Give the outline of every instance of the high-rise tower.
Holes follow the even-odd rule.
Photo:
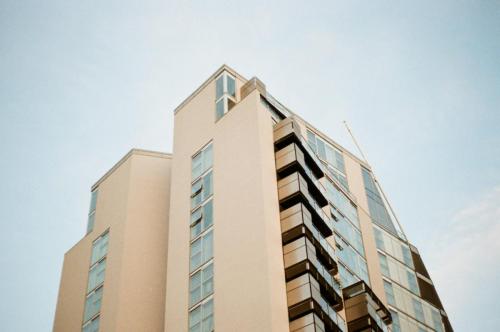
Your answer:
[[[264,84],[256,78],[248,80],[227,66],[222,66],[175,110],[173,155],[133,150],[94,186],[87,235],[66,254],[53,331],[131,331],[202,332],[267,331],[271,332],[342,331],[453,331],[428,273],[416,248],[408,242],[390,210],[383,194],[368,165],[285,107],[269,94]]]

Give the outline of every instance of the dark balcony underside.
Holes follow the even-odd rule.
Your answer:
[[[338,270],[337,264],[333,257],[323,248],[319,241],[308,228],[303,224],[297,226],[292,229],[282,233],[282,241],[283,245],[291,242],[303,236],[309,239],[314,246],[316,250],[317,257],[321,262],[332,274],[336,274]]]
[[[281,199],[279,203],[282,211],[297,204],[302,203],[307,207],[311,214],[312,221],[318,230],[322,233],[325,238],[333,234],[332,230],[325,220],[326,214],[320,215],[316,209],[312,206],[307,198],[300,190],[290,195]]]
[[[341,296],[336,289],[331,286],[325,279],[312,263],[307,259],[304,260],[285,269],[285,273],[286,281],[292,280],[306,273],[308,273],[316,279],[320,285],[324,297],[332,306],[337,311],[342,309],[343,305],[343,301]]]
[[[332,319],[323,310],[319,304],[313,299],[309,298],[289,308],[289,320],[292,321],[296,319],[306,315],[312,312],[316,314],[323,322],[326,330],[326,332],[343,332]]]

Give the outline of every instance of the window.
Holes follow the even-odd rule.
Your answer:
[[[227,91],[227,93],[231,96],[235,98],[236,96],[236,86],[235,79],[228,75],[226,75]]]
[[[212,167],[213,161],[212,145],[210,143],[192,158],[192,175],[193,181],[191,191],[190,235],[191,237],[189,266],[190,270],[189,285],[189,308],[194,308],[189,311],[189,332],[213,332],[213,299],[206,299],[214,292],[213,283],[213,250],[213,201],[212,197],[213,189]],[[216,96],[221,99],[217,101],[217,119],[227,111],[226,105],[235,94],[235,84],[234,79],[224,74],[216,80]]]
[[[434,309],[432,309],[431,312],[432,312],[432,316],[433,326],[436,331],[441,332],[443,331],[441,317],[438,311]]]
[[[358,281],[359,279],[358,277],[354,275],[343,266],[345,265],[339,264],[338,263],[339,274],[342,286],[342,287],[346,287]]]
[[[94,291],[89,294],[86,299],[84,317],[84,322],[88,321],[91,318],[97,314],[100,310],[103,292],[103,287],[100,287]]]
[[[368,272],[365,260],[348,244],[341,238],[335,233],[334,233],[336,245],[341,247],[342,249],[337,251],[337,254],[342,263],[343,263],[361,279],[363,279],[369,286],[370,282],[368,276]]]
[[[216,119],[220,119],[225,113],[226,106],[226,100],[224,99],[220,99],[220,100],[216,102]]]
[[[93,319],[85,324],[82,329],[82,332],[97,332],[99,331],[100,317],[101,316],[98,316]]]
[[[317,153],[321,159],[326,161],[326,153],[325,144],[322,140],[318,139],[316,140],[317,148]]]
[[[192,332],[201,332],[201,321],[202,307],[200,306],[192,310],[189,314],[189,331]]]
[[[194,239],[213,224],[213,205],[212,200],[209,200],[201,207],[194,211],[191,215],[191,239]]]
[[[373,229],[376,243],[376,247],[381,250],[393,257],[403,264],[412,269],[413,269],[413,263],[409,247],[402,240],[397,237],[390,235],[390,233],[374,225]],[[406,279],[405,275],[402,279]]]
[[[197,272],[190,277],[190,281],[189,285],[190,291],[189,305],[190,307],[196,304],[201,300],[212,294],[213,294],[213,264],[209,264],[201,270]]]
[[[213,157],[212,144],[209,144],[203,149],[198,153],[193,156],[192,161],[192,180],[196,179],[206,171],[212,167],[213,161]]]
[[[425,322],[424,314],[422,304],[420,301],[415,298],[412,298],[414,313],[415,313],[415,317],[421,322]]]
[[[307,133],[307,139],[310,146],[313,150],[315,153],[317,150],[316,138],[315,136],[312,132],[308,130]]]
[[[95,316],[99,314],[100,310],[103,291],[103,286],[106,263],[106,257],[108,249],[109,237],[109,231],[106,231],[94,241],[92,245],[90,269],[88,277],[87,288],[88,295],[87,296],[84,309],[84,316],[82,330],[84,332],[97,332],[99,329],[99,324],[100,318]]]
[[[202,272],[200,271],[190,277],[190,281],[189,285],[190,293],[189,306],[191,306],[197,303],[202,299],[201,286],[201,276]]]
[[[353,205],[348,197],[330,181],[326,181],[326,188],[327,196],[330,201],[335,207],[338,210],[343,214],[359,229],[360,226],[358,217],[357,208]]]
[[[213,257],[213,232],[209,231],[208,233],[194,241],[191,245],[190,264],[190,270],[191,272],[197,269],[197,268],[205,263]]]
[[[419,295],[419,289],[417,283],[416,277],[414,273],[408,270],[405,272],[407,272],[408,286],[411,291],[416,294]]]
[[[204,303],[191,311],[189,314],[189,332],[210,332],[214,331],[213,312],[213,299],[210,299]]]
[[[205,297],[213,293],[213,275],[214,277],[213,270],[213,264],[210,264],[202,270],[202,296]]]
[[[92,265],[98,261],[102,258],[107,254],[109,237],[109,232],[106,232],[94,241],[92,249],[91,264]]]
[[[192,187],[191,204],[191,208],[193,209],[197,207],[210,196],[212,195],[212,172],[208,172],[204,177],[193,183]]]
[[[235,79],[228,74],[224,72],[216,81],[216,121],[226,114],[236,103],[236,83]]]
[[[103,259],[92,267],[90,270],[89,274],[87,292],[91,291],[104,282],[104,278],[106,263],[106,259]]]
[[[350,222],[344,217],[338,213],[336,211],[333,207],[330,208],[331,213],[337,221],[334,225],[335,230],[345,239],[364,257],[365,254],[361,234],[357,228]]]
[[[95,222],[95,212],[91,212],[93,213],[88,216],[87,230],[86,234],[88,234],[93,230]]]
[[[379,252],[379,256],[381,269],[382,274],[387,277],[390,277],[389,266],[388,267],[387,257],[384,255],[380,253]]]
[[[99,191],[95,190],[91,193],[91,199],[90,204],[88,217],[87,230],[86,234],[88,234],[93,230],[95,221],[95,212],[97,200],[97,196],[98,192]]]
[[[198,207],[202,202],[212,195],[213,191],[213,184],[212,173],[211,171],[205,175],[194,183],[192,184],[191,197],[191,208],[194,209]]]
[[[401,245],[402,249],[403,259],[405,264],[410,267],[413,267],[413,263],[410,250],[407,246],[403,245]]]
[[[224,90],[224,75],[221,75],[216,81],[216,99],[218,99],[223,96]]]
[[[202,332],[210,332],[214,331],[213,314],[213,301],[211,298],[210,300],[203,304],[203,311],[202,309],[203,315],[202,328]]]
[[[383,236],[380,230],[376,228],[374,228],[374,234],[377,248],[385,251],[384,241]]]
[[[214,232],[210,231],[205,235],[203,237],[202,245],[203,243],[202,250],[203,258],[202,265],[213,257],[213,233]]]
[[[97,198],[98,191],[96,190],[95,190],[91,192],[91,199],[89,211],[89,214],[94,211],[95,211],[96,208]]]
[[[199,238],[199,239],[195,241],[191,244],[190,263],[190,271],[194,270],[202,264],[202,238]]]
[[[392,332],[399,332],[401,331],[399,317],[398,313],[390,309],[388,310],[390,311],[392,318]]]
[[[340,151],[318,137],[311,131],[307,129],[307,139],[310,146],[317,155],[322,160],[328,165],[329,174],[339,181],[339,182],[347,191],[348,189],[347,179],[345,175],[345,167],[343,155]]]
[[[368,205],[370,216],[373,222],[388,231],[393,235],[398,236],[397,231],[389,214],[385,206],[384,202],[380,193],[374,181],[370,172],[362,167],[362,175],[364,183],[365,190],[368,202]]]
[[[396,304],[394,295],[394,291],[391,283],[385,280],[383,280],[385,293],[386,293],[387,300],[389,304],[395,306]]]

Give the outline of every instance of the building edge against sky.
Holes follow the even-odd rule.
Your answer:
[[[265,85],[256,78],[248,80],[224,64],[175,110],[173,155],[133,149],[93,186],[86,236],[65,254],[53,331],[357,331],[365,328],[371,331],[452,331],[448,318],[417,249],[409,243],[395,220],[369,166],[281,104],[267,92]]]

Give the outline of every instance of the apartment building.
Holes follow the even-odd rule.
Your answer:
[[[250,331],[289,332],[377,331],[446,332],[453,331],[435,288],[416,247],[408,242],[368,164],[345,149],[273,98],[258,78],[246,79],[225,64],[174,110],[174,138],[173,155],[134,149],[98,181],[92,188],[87,234],[65,256],[53,331],[114,331],[219,332]]]

